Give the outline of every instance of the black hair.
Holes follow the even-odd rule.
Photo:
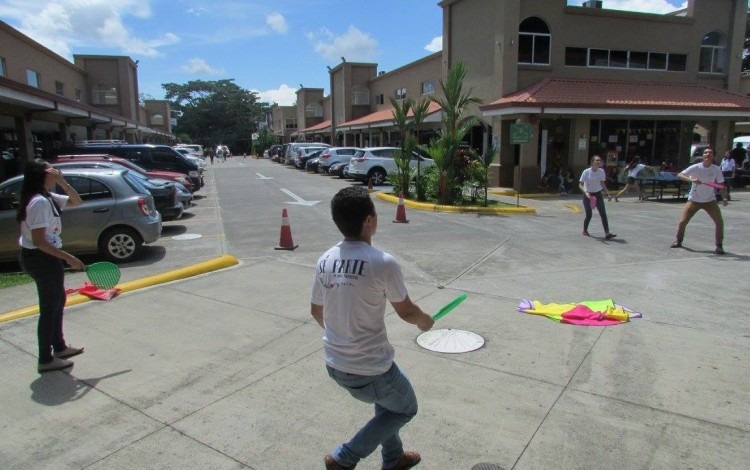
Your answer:
[[[639,162],[640,164],[640,156],[634,156],[632,160],[629,162],[625,168],[626,171],[632,170]]]
[[[20,202],[17,211],[16,219],[19,224],[26,219],[26,209],[31,199],[38,194],[48,198],[48,193],[45,184],[45,179],[47,172],[48,163],[42,159],[36,159],[26,163],[21,191]],[[59,214],[59,209],[53,200],[53,205]]]
[[[331,210],[333,220],[340,232],[347,238],[357,238],[361,235],[363,224],[368,216],[374,216],[376,213],[374,204],[367,190],[362,187],[354,186],[348,186],[336,193],[331,202]]]

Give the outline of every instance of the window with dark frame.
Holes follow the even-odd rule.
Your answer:
[[[523,20],[519,26],[518,59],[518,64],[550,65],[551,35],[548,26],[541,18],[535,17],[530,17]]]
[[[716,31],[714,31],[706,34],[703,38],[700,51],[699,62],[699,72],[704,73],[709,73],[722,74],[725,72],[726,48],[725,46],[724,35]]]
[[[55,83],[55,90],[56,94],[63,96],[64,96],[64,84],[61,82],[56,80]]]
[[[565,66],[611,68],[625,68],[641,70],[648,70],[678,72],[687,72],[687,55],[674,53],[633,51],[572,47],[565,47]]]
[[[421,85],[422,95],[435,94],[436,82],[433,78],[432,80],[423,81]]]
[[[40,74],[37,72],[31,69],[27,69],[26,71],[27,79],[27,83],[28,85],[36,88],[40,88]]]
[[[395,96],[395,100],[402,100],[406,98],[406,88],[400,88],[396,90],[394,96]]]
[[[5,59],[4,57],[0,57],[0,76],[6,77],[6,66]]]

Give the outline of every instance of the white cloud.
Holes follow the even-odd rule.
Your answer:
[[[185,64],[180,67],[182,71],[191,74],[199,74],[218,75],[224,73],[223,69],[215,68],[210,66],[205,60],[197,58],[191,58]]]
[[[195,8],[189,8],[186,12],[195,16],[200,16],[205,13],[207,13],[210,11],[206,8],[202,7],[199,7]]]
[[[675,6],[673,3],[666,0],[604,0],[603,7],[607,9],[641,12],[661,14],[672,12],[687,7],[687,1],[682,2],[680,6]],[[579,0],[574,2],[569,2],[569,4],[581,5],[583,1]]]
[[[431,42],[424,47],[424,49],[432,53],[442,50],[442,36],[438,36],[440,37],[435,37]]]
[[[288,29],[288,26],[284,17],[280,13],[274,12],[266,17],[266,22],[272,29],[278,33],[283,34],[287,33]]]
[[[317,33],[310,33],[306,36],[313,43],[315,52],[330,62],[335,63],[340,62],[341,57],[345,57],[347,61],[368,62],[372,62],[377,58],[379,54],[377,41],[368,34],[361,31],[353,26],[349,26],[348,30],[341,36],[335,36],[331,31],[324,29]]]
[[[149,0],[47,0],[30,2],[26,0],[4,0],[0,8],[0,16],[18,25],[18,29],[36,41],[65,57],[71,58],[74,46],[95,44],[103,48],[115,48],[121,50],[123,54],[136,54],[148,57],[160,56],[159,48],[179,42],[179,38],[174,34],[168,33],[152,38],[142,38],[135,35],[124,24],[123,17],[130,16],[141,19],[149,19],[152,14]]]
[[[292,88],[285,84],[282,84],[278,89],[274,90],[258,91],[260,90],[251,90],[258,94],[260,101],[266,102],[270,104],[277,103],[282,106],[290,106],[294,104],[297,98],[296,93],[297,89]]]

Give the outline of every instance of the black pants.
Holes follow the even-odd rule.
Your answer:
[[[599,212],[604,230],[605,234],[609,233],[609,228],[603,196],[601,191],[597,192],[590,192],[589,194],[596,197],[597,202],[596,207]],[[589,224],[592,218],[592,207],[591,209],[589,198],[587,198],[584,191],[583,196],[583,204],[585,212],[585,218],[583,227],[585,231],[588,231]]]
[[[19,262],[24,272],[34,279],[37,287],[39,302],[39,318],[37,334],[38,338],[39,355],[38,359],[40,364],[50,363],[53,359],[52,351],[61,352],[67,347],[63,334],[63,312],[66,300],[66,295],[64,285],[64,262],[60,259],[38,250],[22,249]]]

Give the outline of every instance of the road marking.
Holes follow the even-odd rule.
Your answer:
[[[259,177],[257,178],[263,180],[269,179],[273,179],[273,177],[268,177],[263,175],[259,173],[257,173],[255,174]]]
[[[289,202],[290,204],[294,204],[308,206],[312,206],[320,202],[321,201],[307,201],[298,196],[290,191],[284,188],[279,189],[288,195],[293,198],[297,202]]]

